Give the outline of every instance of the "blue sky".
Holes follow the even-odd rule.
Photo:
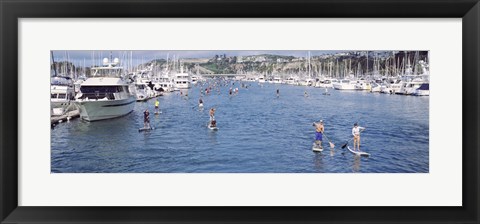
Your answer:
[[[220,50],[216,51],[167,51],[145,50],[136,51],[124,50],[115,50],[111,51],[107,50],[53,50],[54,61],[63,61],[68,59],[76,64],[81,65],[85,62],[85,66],[91,66],[93,61],[93,56],[98,65],[102,58],[109,57],[111,52],[113,57],[124,58],[130,58],[130,52],[132,52],[133,58],[132,63],[135,65],[155,59],[166,59],[168,54],[171,60],[175,54],[175,58],[210,58],[217,54],[218,55],[237,56],[257,55],[264,54],[270,54],[301,57],[304,57],[308,55],[308,51],[293,51],[289,50],[281,51],[267,51],[253,50],[231,51],[224,51]],[[338,52],[340,51],[310,51],[312,56]]]

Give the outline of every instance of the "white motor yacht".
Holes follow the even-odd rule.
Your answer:
[[[372,88],[370,83],[365,81],[366,80],[358,80],[356,84],[354,86],[356,91],[357,90],[361,90],[361,91],[363,90],[370,91],[371,89]]]
[[[124,71],[123,67],[118,67],[119,61],[116,57],[113,62],[109,62],[108,57],[103,60],[104,67],[91,67],[91,75],[80,85],[80,93],[77,94],[76,98],[76,102],[79,106],[80,110],[80,116],[83,120],[90,121],[94,121],[114,118],[126,115],[133,110],[135,103],[135,97],[129,92],[128,83],[123,79]]]
[[[184,73],[183,70],[183,66],[180,73],[175,74],[174,82],[175,84],[175,88],[180,89],[186,89],[190,88],[190,78],[188,73]]]
[[[282,84],[282,79],[279,77],[274,77],[272,83],[277,84]]]
[[[356,81],[352,81],[347,79],[343,79],[336,83],[334,83],[332,84],[335,89],[340,90],[355,90],[355,84],[357,83]]]

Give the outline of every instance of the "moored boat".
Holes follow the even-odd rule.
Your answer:
[[[133,111],[135,98],[129,91],[128,84],[123,78],[124,72],[123,68],[118,66],[120,61],[117,59],[110,63],[106,57],[103,61],[105,66],[99,67],[92,67],[91,69],[92,75],[80,85],[80,92],[76,97],[76,102],[79,106],[81,119],[88,121],[94,121],[114,118],[123,116]]]

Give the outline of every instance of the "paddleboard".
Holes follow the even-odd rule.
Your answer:
[[[323,93],[323,95],[330,95],[330,93]]]
[[[199,107],[203,107],[203,104],[199,104]]]
[[[154,127],[147,128],[143,128],[143,126],[141,129],[140,127],[138,131],[140,132],[154,130]]]
[[[322,152],[323,151],[323,147],[318,146],[316,143],[313,143],[312,147],[312,151],[317,152]]]
[[[209,123],[208,128],[211,130],[216,130],[214,131],[218,130],[218,127],[212,127]]]
[[[160,111],[158,112],[153,113],[156,115],[162,114],[162,111]]]
[[[354,151],[348,146],[347,145],[348,150],[352,153],[356,155],[362,156],[366,156],[366,157],[370,156],[370,154],[362,151]]]

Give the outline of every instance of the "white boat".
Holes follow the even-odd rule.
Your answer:
[[[61,77],[57,76],[51,78],[51,91],[50,89],[51,97],[51,109],[52,115],[63,115],[66,111],[70,104],[71,100],[74,100],[75,91],[74,90],[74,84],[72,79],[68,77]]]
[[[365,81],[366,80],[358,80],[356,84],[354,85],[355,89],[355,90],[359,90],[364,91],[362,90],[370,91],[371,89],[371,85],[370,83]]]
[[[286,84],[293,85],[296,83],[296,78],[295,78],[291,76],[292,77],[288,77],[285,81]]]
[[[333,88],[333,84],[338,82],[338,80],[334,79],[322,79],[324,80],[320,80],[316,83],[315,87],[320,88]]]
[[[355,90],[355,84],[358,82],[354,81],[353,81],[345,79],[344,80],[340,80],[338,83],[334,83],[332,84],[335,89],[340,90]]]
[[[380,92],[382,87],[382,85],[374,82],[373,83],[372,81],[371,86],[370,92]]]
[[[194,84],[196,84],[198,81],[198,77],[194,75],[192,75],[191,79],[191,83]]]
[[[91,67],[91,76],[80,85],[80,92],[76,97],[76,102],[79,106],[80,110],[80,116],[83,120],[90,121],[94,121],[114,118],[126,115],[133,110],[135,103],[135,97],[128,91],[128,83],[123,79],[124,71],[122,67],[118,67],[119,61],[117,58],[111,63],[106,57],[103,61],[104,65],[103,67]]]
[[[277,84],[282,84],[282,79],[279,77],[274,77],[272,83]]]
[[[391,80],[385,85],[381,87],[381,93],[390,94],[396,94],[394,93],[399,92],[402,85],[402,80],[398,79],[396,80]]]
[[[190,88],[190,78],[188,73],[184,73],[183,70],[183,66],[180,73],[175,74],[174,81],[175,86],[173,87],[180,89],[186,89]]]
[[[153,84],[155,84],[155,88],[159,91],[160,91],[163,89],[164,92],[173,92],[174,90],[174,82],[172,78],[171,78],[167,75],[162,75],[164,76],[160,76],[156,82]]]
[[[316,81],[314,80],[316,79],[308,78],[304,80],[302,85],[307,86],[314,86]]]
[[[411,80],[413,81],[408,81],[403,83],[399,91],[395,92],[396,94],[405,95],[413,95],[418,88],[424,83],[422,80]]]
[[[145,101],[151,98],[149,95],[148,89],[149,87],[144,83],[140,82],[136,82],[134,85],[134,92],[136,97],[136,101]]]

